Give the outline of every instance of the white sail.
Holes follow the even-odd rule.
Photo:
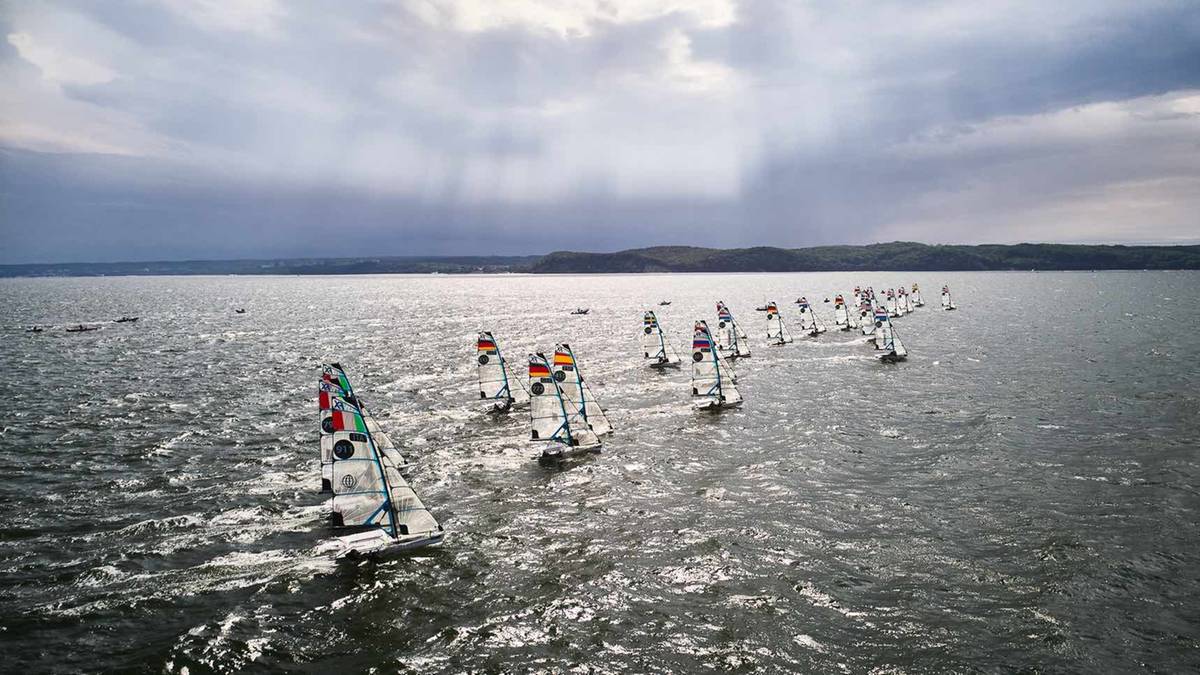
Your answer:
[[[793,340],[787,328],[786,323],[779,311],[776,303],[772,301],[766,305],[767,333],[767,337],[771,345],[782,345],[792,343]]]
[[[675,348],[667,342],[665,335],[653,311],[645,311],[641,341],[645,359],[649,360],[651,368],[660,368],[679,364],[681,360]]]
[[[891,326],[890,317],[888,310],[881,306],[876,308],[874,314],[874,345],[877,350],[881,350],[890,338],[890,330]]]
[[[884,324],[879,333],[882,335],[882,344],[876,346],[884,353],[879,356],[879,360],[887,362],[896,362],[905,360],[907,356],[907,351],[895,329],[894,325],[891,324],[889,319],[885,317],[883,320]]]
[[[408,547],[440,543],[444,531],[388,457],[380,452],[374,442],[366,421],[357,409],[343,402],[333,402],[331,413],[332,435],[332,484],[333,496],[330,500],[332,524],[336,527],[360,528],[365,531],[335,539],[331,544],[335,553],[344,554],[354,551],[368,552],[394,546]]]
[[[586,425],[599,437],[612,431],[612,426],[598,400],[592,392],[585,379],[571,347],[565,343],[560,343],[557,347],[551,364],[552,375],[562,392],[579,410]]]
[[[742,403],[742,398],[736,387],[736,379],[724,361],[705,321],[695,323],[693,340],[692,394],[696,406],[702,408],[734,406]]]
[[[864,301],[859,308],[859,322],[861,329],[863,335],[872,335],[875,330],[873,318],[873,312],[869,302]]]
[[[332,431],[330,417],[334,404],[338,402],[355,409],[362,415],[371,433],[376,435],[376,442],[380,452],[389,457],[393,464],[403,470],[407,465],[400,451],[391,440],[381,429],[360,398],[355,395],[349,380],[339,364],[330,364],[323,367],[318,389],[319,409],[319,444],[321,459],[322,492],[330,492],[332,476],[331,471]]]
[[[844,303],[839,300],[835,302],[834,315],[835,326],[846,331],[850,328],[850,320],[849,313]]]
[[[797,301],[800,318],[800,326],[803,331],[809,332],[813,330],[815,326],[815,312],[804,296]]]
[[[542,354],[530,354],[529,359],[529,368],[531,436],[533,440],[548,442],[552,446],[544,450],[544,455],[557,455],[572,451],[600,447],[600,441],[594,432],[588,428],[586,421],[577,407],[564,394],[553,376],[548,360]]]
[[[893,317],[899,317],[899,308],[895,294],[889,289],[886,300],[886,309],[889,315]]]
[[[722,302],[717,302],[719,338],[720,338],[719,348],[725,351],[730,358],[748,357],[751,355],[748,338],[744,330],[740,328],[727,306]]]
[[[912,286],[911,294],[913,303],[915,307],[919,307],[924,306],[924,304],[918,284],[914,283]]]
[[[481,400],[489,400],[493,402],[493,410],[500,412],[507,411],[518,399],[520,393],[524,393],[524,385],[520,383],[520,379],[513,376],[500,350],[498,342],[490,332],[484,331],[477,336],[477,375]]]
[[[951,296],[948,287],[943,287],[942,291],[941,300],[941,305],[944,309],[948,309],[953,307]]]

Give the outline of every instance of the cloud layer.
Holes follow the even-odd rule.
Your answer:
[[[0,77],[6,92],[0,118],[0,262],[236,256],[542,252],[558,248],[610,249],[661,243],[786,246],[899,239],[947,242],[1075,241],[1193,242],[1200,236],[1200,6],[1193,2],[818,2],[707,0],[381,0],[363,3],[180,0],[46,3],[0,5]]]

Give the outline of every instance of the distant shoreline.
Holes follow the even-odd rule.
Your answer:
[[[0,277],[201,276],[335,276],[381,274],[612,274],[681,273],[850,272],[1078,271],[1200,270],[1200,245],[1148,246],[1052,244],[983,245],[927,245],[909,241],[859,246],[828,246],[792,249],[769,247],[722,249],[690,247],[654,247],[606,253],[560,251],[540,256],[461,256],[308,258],[87,263],[37,263],[0,265]]]

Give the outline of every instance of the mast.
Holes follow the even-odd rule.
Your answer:
[[[356,429],[356,433],[363,433],[383,487],[383,507],[388,517],[388,531],[392,538],[398,538],[395,510],[392,501],[391,487],[379,451],[364,417],[358,407],[352,407],[350,414],[362,421],[360,429]],[[340,365],[335,362],[329,365],[338,372],[339,384],[352,397],[354,402],[358,402],[349,381]],[[337,412],[346,413],[341,401],[334,404],[335,413],[334,428],[335,438],[338,431],[346,431],[337,427],[344,425],[344,419],[338,416]],[[338,456],[338,441],[334,441],[333,450],[333,463],[335,467],[340,458]],[[339,481],[333,481],[334,499],[337,498]],[[350,442],[352,448],[352,441],[341,441]]]

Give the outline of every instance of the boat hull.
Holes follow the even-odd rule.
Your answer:
[[[444,541],[445,531],[430,532],[393,537],[380,528],[337,537],[324,543],[316,549],[318,553],[328,554],[332,553],[337,559],[382,554],[401,553],[427,547],[438,546]]]
[[[544,449],[539,459],[539,463],[552,464],[559,463],[588,454],[595,453],[600,453],[602,450],[602,445],[591,445],[587,446],[565,447],[550,449]]]

